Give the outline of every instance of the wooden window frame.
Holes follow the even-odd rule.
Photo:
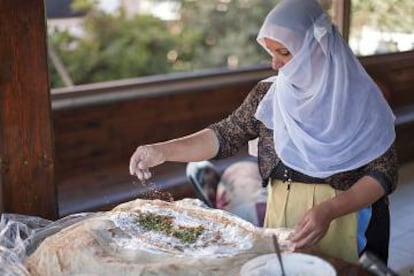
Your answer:
[[[345,41],[348,42],[349,40],[350,29],[351,17],[351,4],[352,6],[351,0],[336,0],[334,4],[334,22],[342,35]]]

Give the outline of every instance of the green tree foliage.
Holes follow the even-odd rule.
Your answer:
[[[386,32],[399,32],[412,33],[414,24],[414,0],[408,0],[352,0],[352,25],[356,27],[366,25],[371,26],[372,28]],[[360,29],[355,27],[354,31],[358,34]]]
[[[77,11],[81,11],[86,12],[91,11],[95,9],[98,2],[97,0],[76,0],[72,2],[71,6],[73,10]]]
[[[272,0],[227,0],[191,1],[177,0],[181,5],[181,20],[174,22],[166,22],[152,16],[139,14],[131,18],[126,16],[121,10],[114,14],[109,14],[97,9],[95,0],[75,0],[73,7],[77,10],[87,11],[83,25],[85,35],[80,37],[72,35],[67,31],[52,31],[49,38],[49,42],[58,54],[75,84],[81,84],[158,74],[188,71],[207,68],[228,66],[229,60],[235,67],[267,60],[268,56],[257,44],[255,39],[260,26],[266,14],[278,1]],[[55,70],[50,67],[52,87],[57,87],[63,85]]]
[[[192,69],[229,66],[229,60],[232,60],[240,66],[248,64],[257,63],[264,60],[268,61],[268,57],[256,42],[256,37],[259,29],[266,15],[275,5],[279,1],[271,0],[212,0],[206,1],[198,0],[180,0],[181,6],[181,18],[182,36],[190,35],[196,39],[190,49],[194,58],[189,61],[187,68]],[[189,47],[189,44],[182,44],[182,47]],[[188,52],[181,49],[182,54]]]
[[[386,53],[399,51],[398,44],[396,36],[392,36],[392,34],[400,33],[413,34],[412,28],[414,25],[414,0],[384,0],[380,1],[372,0],[352,0],[350,39],[353,50],[356,54],[363,55],[369,55],[375,53]],[[381,35],[381,40],[377,42],[376,41],[368,42],[366,36],[363,32],[364,30]],[[375,50],[366,50],[375,45]]]
[[[168,73],[174,70],[172,64],[168,59],[168,53],[177,44],[176,36],[172,34],[164,22],[157,18],[147,15],[140,15],[129,19],[121,12],[110,14],[96,10],[90,10],[86,16],[83,24],[85,35],[81,37],[74,36],[67,31],[53,31],[49,37],[49,42],[57,52],[75,84],[82,84],[141,76]],[[53,70],[51,74],[52,88],[62,83]]]

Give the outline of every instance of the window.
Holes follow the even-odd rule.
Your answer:
[[[218,67],[237,68],[251,64],[268,62],[268,56],[255,42],[257,32],[266,14],[278,2],[274,0],[216,0],[206,1],[188,0],[104,1],[73,0],[69,7],[76,9],[76,17],[70,16],[66,18],[49,18],[48,23],[50,48],[55,54],[50,66],[52,87],[60,87],[68,84],[64,77],[65,73],[75,85],[160,74],[191,71]]]
[[[270,60],[268,55],[256,42],[257,33],[266,15],[279,0],[147,0],[140,1],[134,0],[65,0],[62,5],[62,0],[48,0],[47,5],[49,38],[50,76],[52,88],[153,75],[193,71],[214,68],[225,68],[234,69],[256,64],[268,64]],[[332,15],[333,0],[320,0],[323,7]],[[50,5],[54,3],[59,1],[59,5]]]
[[[403,51],[414,49],[414,34],[413,30],[414,24],[414,0],[352,0],[350,34],[349,43],[354,52],[358,55],[369,55]]]

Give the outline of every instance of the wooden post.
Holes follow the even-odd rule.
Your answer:
[[[351,17],[351,4],[352,6],[351,0],[338,0],[335,2],[334,13],[334,19],[335,23],[342,35],[344,39],[344,40],[348,42],[349,38],[350,31]]]
[[[3,189],[2,180],[2,176],[0,172],[0,214],[4,212],[3,199],[3,194],[2,187]],[[0,159],[0,163],[1,165],[1,161]]]
[[[52,132],[50,93],[48,81],[47,53],[46,38],[47,34],[43,0],[0,0],[0,7],[0,166],[2,189],[2,199],[4,212],[42,216],[51,219],[57,218],[58,213],[56,188],[54,184],[54,150]]]

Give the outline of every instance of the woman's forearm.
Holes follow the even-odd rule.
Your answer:
[[[338,218],[339,217],[359,210],[370,205],[379,199],[384,196],[385,192],[381,185],[373,178],[368,176],[364,176],[359,180],[349,189],[341,193],[335,197],[322,203],[326,209],[329,213],[332,219]]]
[[[163,142],[151,144],[163,153],[165,157],[166,161],[174,161],[183,162],[198,161],[210,159],[214,157],[217,153],[219,148],[219,143],[215,133],[210,129],[204,129],[200,131],[190,135],[175,139]]]

